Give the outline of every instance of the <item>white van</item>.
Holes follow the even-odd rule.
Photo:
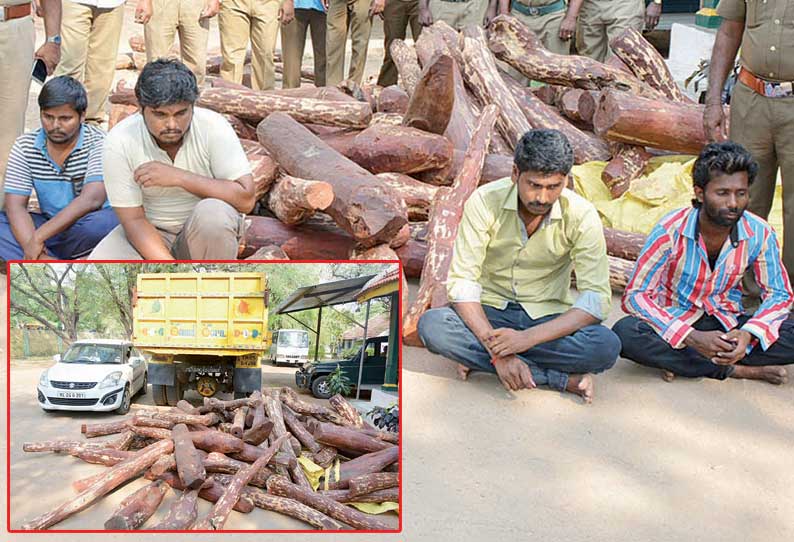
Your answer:
[[[283,364],[290,365],[302,365],[308,360],[309,348],[309,338],[307,330],[293,329],[282,329],[273,333],[272,343],[270,353],[271,362],[275,365]]]

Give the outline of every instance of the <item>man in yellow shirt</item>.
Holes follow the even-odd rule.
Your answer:
[[[466,202],[455,245],[446,287],[451,306],[428,311],[419,321],[418,334],[428,349],[460,363],[459,374],[465,379],[471,369],[495,373],[509,390],[530,389],[540,385],[577,394],[587,402],[593,401],[593,382],[590,374],[604,371],[613,366],[622,347],[617,335],[599,323],[607,317],[611,300],[608,260],[601,222],[594,205],[565,187],[573,162],[573,150],[564,135],[555,130],[530,130],[517,144],[512,177],[481,186]],[[570,289],[571,269],[575,269],[578,297],[574,302]]]

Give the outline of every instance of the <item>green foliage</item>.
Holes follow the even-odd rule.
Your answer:
[[[397,404],[393,404],[386,408],[377,406],[370,410],[367,414],[373,421],[374,425],[379,428],[395,433],[399,431],[399,408]]]
[[[328,376],[328,385],[332,394],[338,394],[345,395],[349,394],[352,388],[352,383],[348,377],[343,373],[339,364],[338,363],[336,369]]]

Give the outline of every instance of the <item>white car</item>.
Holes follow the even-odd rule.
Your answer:
[[[38,387],[38,402],[44,411],[57,410],[115,411],[122,415],[129,411],[132,396],[139,392],[146,393],[148,378],[148,366],[145,358],[129,341],[117,340],[79,340],[72,344],[63,356],[57,355],[53,357],[56,364],[42,373]]]

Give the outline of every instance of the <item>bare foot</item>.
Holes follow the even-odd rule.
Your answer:
[[[576,394],[582,397],[584,403],[588,404],[592,403],[594,394],[594,383],[591,374],[573,374],[569,376],[568,383],[566,387],[566,391]]]
[[[671,372],[672,371],[663,370],[662,373],[662,379],[667,382],[672,382],[676,377],[675,373]]]
[[[467,381],[469,374],[472,370],[470,368],[464,365],[459,363],[456,369],[458,378],[462,380],[463,381]]]
[[[779,385],[785,384],[788,380],[788,375],[785,368],[778,366],[756,366],[758,367],[739,365],[735,365],[731,378],[763,380],[772,384]]]

